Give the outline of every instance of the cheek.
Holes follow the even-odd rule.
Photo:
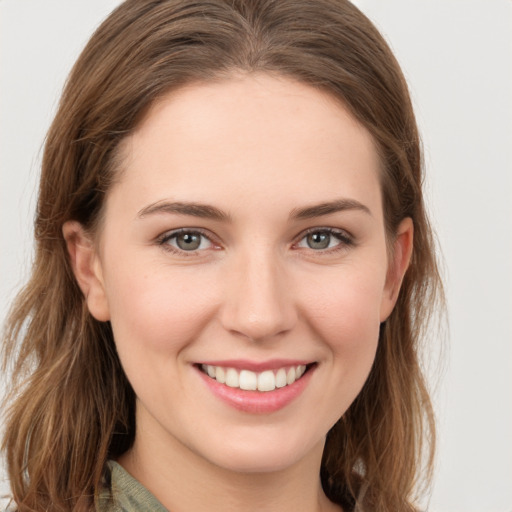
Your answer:
[[[213,308],[212,291],[199,276],[193,276],[189,271],[173,272],[162,270],[151,272],[136,272],[133,265],[128,268],[119,267],[109,275],[113,276],[108,284],[107,292],[111,316],[111,321],[118,350],[122,352],[124,346],[130,346],[130,350],[174,354],[189,343],[209,320]],[[144,268],[153,268],[150,264]]]
[[[303,309],[313,339],[326,350],[322,351],[324,358],[321,362],[326,376],[322,386],[322,399],[312,407],[311,416],[325,419],[324,426],[327,431],[345,413],[360,392],[366,381],[373,365],[378,344],[380,323],[379,318],[379,308],[382,290],[380,273],[370,274],[366,272],[357,272],[352,268],[349,273],[348,268],[316,280],[315,292],[303,290]]]
[[[374,276],[367,273],[347,273],[347,275],[323,280],[318,283],[315,293],[303,294],[308,305],[304,308],[307,312],[309,322],[316,329],[329,344],[334,353],[342,352],[345,356],[352,351],[356,353],[368,346],[373,347],[377,344],[380,322],[380,308],[383,287],[379,276]]]

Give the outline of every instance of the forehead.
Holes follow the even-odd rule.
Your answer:
[[[286,204],[323,201],[345,195],[363,196],[367,201],[380,203],[379,161],[371,135],[348,111],[341,103],[327,94],[312,87],[285,78],[266,75],[235,76],[220,82],[190,85],[170,93],[152,106],[139,126],[122,144],[121,172],[119,184],[132,199],[141,203],[170,198],[212,202],[212,198],[233,200],[238,197],[244,205],[264,198]]]

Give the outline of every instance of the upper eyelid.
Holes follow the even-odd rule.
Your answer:
[[[299,241],[303,238],[309,234],[317,232],[327,232],[334,235],[338,234],[352,241],[354,240],[354,236],[350,232],[345,229],[325,226],[321,226],[317,227],[309,228],[300,233],[295,239],[295,240]]]
[[[206,230],[202,228],[178,228],[169,230],[162,233],[156,237],[156,240],[162,241],[163,240],[169,239],[173,237],[183,233],[197,233],[203,236],[213,242],[214,237]]]

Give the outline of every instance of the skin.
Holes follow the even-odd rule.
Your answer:
[[[107,195],[104,219],[94,240],[89,239],[77,222],[68,222],[63,228],[75,274],[94,318],[111,322],[121,362],[137,396],[137,429],[134,447],[118,461],[169,509],[174,511],[285,510],[340,510],[324,496],[318,476],[326,433],[352,403],[368,376],[377,348],[379,326],[391,313],[410,257],[413,232],[411,219],[404,219],[392,243],[386,239],[379,182],[379,161],[371,136],[342,105],[324,93],[292,80],[264,75],[246,75],[215,83],[191,85],[173,92],[153,106],[139,127],[122,144],[120,177]],[[304,391],[288,405],[270,414],[253,414],[237,410],[215,397],[194,364],[202,361],[234,358],[260,362],[278,358],[314,361],[315,368]],[[152,209],[166,202],[207,204],[225,212],[229,220]],[[198,250],[180,251],[176,238],[161,238],[179,228],[201,229],[206,235]],[[340,200],[351,201],[348,208],[304,218],[293,216],[300,209]],[[307,230],[325,233],[326,227],[337,231],[350,241],[332,235],[327,249],[311,248]]]

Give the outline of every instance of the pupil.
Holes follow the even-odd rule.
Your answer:
[[[185,250],[193,250],[197,249],[200,245],[200,236],[193,234],[187,233],[189,234],[183,234],[177,237],[177,244],[180,249]]]
[[[323,232],[311,233],[313,234],[308,235],[307,240],[309,247],[315,249],[324,249],[328,247],[330,242],[330,234]]]

